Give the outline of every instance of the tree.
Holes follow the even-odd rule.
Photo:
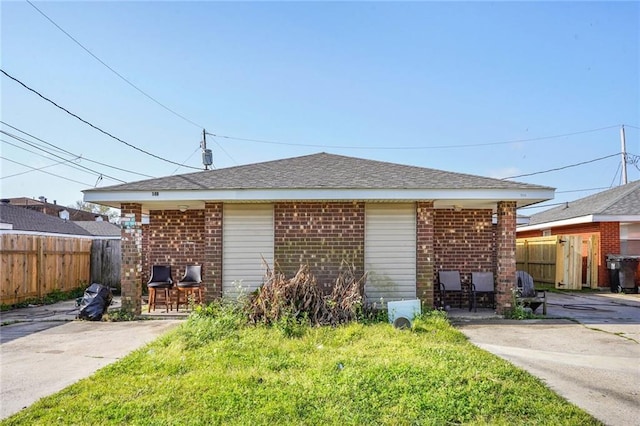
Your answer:
[[[107,215],[109,219],[109,222],[116,223],[120,215],[120,210],[105,206],[79,200],[75,202],[75,204],[67,207],[73,208],[79,210],[91,212],[97,214],[103,215]]]

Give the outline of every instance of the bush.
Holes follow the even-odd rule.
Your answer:
[[[362,311],[364,294],[364,283],[366,279],[366,274],[357,279],[355,273],[355,267],[344,262],[330,294],[324,295],[308,265],[301,265],[295,276],[288,279],[284,274],[268,268],[264,284],[249,297],[246,306],[249,319],[255,323],[273,324],[283,320],[286,324],[292,320],[306,322],[313,325],[335,325],[355,320]]]

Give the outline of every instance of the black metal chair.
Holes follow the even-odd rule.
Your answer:
[[[447,294],[458,293],[460,294],[459,301],[459,307],[462,308],[462,304],[463,292],[461,280],[459,271],[438,271],[438,279],[440,291],[442,306],[445,307],[446,305],[445,301]]]
[[[166,308],[166,312],[169,312],[169,307],[171,303],[171,291],[173,287],[173,281],[171,277],[171,266],[159,265],[153,265],[152,267],[151,276],[147,285],[149,292],[149,301],[148,312],[155,310],[156,304],[157,289],[163,289]]]
[[[202,269],[201,265],[187,265],[185,271],[184,276],[178,281],[177,286],[178,293],[176,306],[178,311],[181,301],[181,293],[185,292],[185,306],[188,307],[190,296],[192,299],[193,303],[202,304],[203,300],[203,293],[204,287],[201,276]]]
[[[492,272],[472,272],[472,277],[469,312],[473,309],[475,313],[477,310],[477,302],[478,296],[486,296],[492,308],[495,308],[495,298],[494,277]]]

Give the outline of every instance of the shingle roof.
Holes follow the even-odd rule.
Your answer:
[[[530,220],[529,225],[534,225],[590,215],[640,215],[640,180],[576,200],[569,203],[532,215]]]
[[[123,191],[198,190],[223,189],[426,189],[553,189],[542,186],[432,169],[323,153],[213,170],[146,180],[96,189],[89,189],[84,192]]]
[[[8,198],[9,204],[16,206],[41,212],[53,216],[58,216],[61,211],[66,210],[69,214],[69,220],[74,221],[91,221],[95,220],[96,216],[102,216],[103,220],[108,221],[108,215],[102,215],[91,212],[68,207],[54,203],[45,202],[38,200],[25,197],[17,197],[15,198]]]
[[[103,221],[74,221],[75,224],[81,227],[91,234],[95,236],[112,237],[121,237],[121,231],[120,227],[112,223]]]
[[[48,215],[32,210],[4,203],[0,203],[0,222],[13,225],[13,230],[31,231],[75,235],[91,235],[89,232],[72,222]]]

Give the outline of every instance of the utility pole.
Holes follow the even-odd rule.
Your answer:
[[[622,125],[620,130],[621,144],[622,166],[622,183],[623,185],[628,183],[627,176],[627,172],[626,149],[626,143],[625,136],[624,125]]]

